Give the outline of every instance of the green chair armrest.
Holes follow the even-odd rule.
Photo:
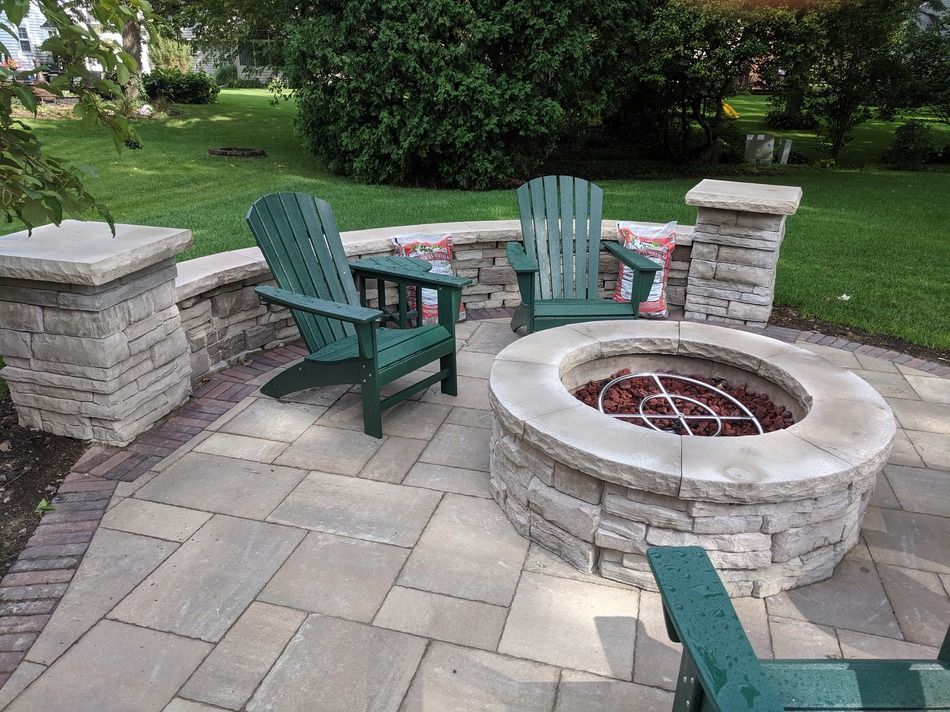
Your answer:
[[[719,712],[783,712],[780,699],[753,650],[728,595],[723,586],[705,551],[699,547],[655,547],[648,550],[647,557],[662,598],[667,626],[671,639],[682,642],[684,659],[688,658],[705,695]]]
[[[350,268],[356,274],[373,278],[381,278],[399,284],[415,285],[433,288],[440,288],[445,287],[459,289],[472,283],[472,279],[441,274],[421,270],[417,271],[391,267],[384,264],[375,264],[368,260],[362,261],[351,263]]]
[[[528,257],[522,243],[516,242],[509,242],[506,246],[506,254],[509,264],[516,273],[536,273],[540,271],[537,262]]]
[[[255,292],[260,296],[262,300],[317,315],[355,324],[368,324],[376,321],[384,317],[385,313],[380,310],[330,301],[308,296],[271,286],[264,285],[255,288]]]
[[[655,273],[660,270],[659,266],[647,258],[630,249],[623,246],[616,242],[604,241],[602,244],[605,249],[620,261],[626,265],[643,273]]]

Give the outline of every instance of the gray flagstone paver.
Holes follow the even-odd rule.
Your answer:
[[[307,619],[264,680],[247,706],[247,712],[396,712],[426,647],[426,639],[322,615],[312,615]]]
[[[395,483],[401,483],[426,446],[426,441],[416,439],[390,436],[386,440],[361,471],[358,476],[367,479]]]
[[[950,601],[938,576],[929,572],[883,565],[879,565],[878,570],[886,592],[892,604],[904,636],[909,641],[938,647],[942,644],[947,626],[950,626]]]
[[[288,447],[288,443],[220,432],[216,432],[194,448],[195,452],[218,455],[264,463],[271,463]]]
[[[390,592],[373,621],[374,625],[397,630],[421,636],[486,650],[495,650],[501,636],[507,614],[507,608],[474,601],[470,601],[434,593],[396,586]]]
[[[841,658],[840,646],[834,628],[818,625],[804,621],[771,616],[770,623],[773,640],[774,657],[781,659],[802,658],[806,659]]]
[[[70,586],[49,622],[27,655],[27,660],[48,665],[61,655],[82,635],[110,610],[177,548],[175,543],[101,528],[96,534]]]
[[[211,513],[167,505],[143,500],[127,498],[122,500],[103,517],[101,526],[108,529],[114,529],[177,542],[185,541],[211,517]]]
[[[492,500],[448,494],[438,508],[425,532],[410,556],[399,579],[401,585],[498,605],[508,605],[515,591],[527,548],[527,542],[514,529]]]
[[[907,436],[926,467],[947,471],[950,471],[950,435],[941,433],[906,430]]]
[[[361,432],[323,426],[318,423],[307,430],[276,460],[276,464],[346,475],[356,475],[379,448],[383,442]]]
[[[620,681],[572,670],[563,670],[558,691],[558,701],[554,712],[629,712],[634,706],[637,712],[668,712],[673,706],[673,693],[634,683]]]
[[[525,573],[521,579],[499,648],[499,652],[630,681],[632,678],[639,592],[634,589],[627,590],[529,573]]]
[[[42,710],[67,710],[74,712],[160,712],[172,698],[178,689],[198,666],[211,647],[208,643],[112,621],[106,620],[100,622],[68,652],[58,660],[7,708],[9,712],[38,712]]]
[[[305,619],[307,613],[292,609],[256,602],[251,604],[219,644],[203,662],[181,691],[182,696],[229,709],[238,710],[244,705]]]
[[[113,610],[111,617],[126,622],[210,641],[218,641],[305,536],[302,530],[267,523],[216,515]]]
[[[950,517],[950,472],[889,465],[885,469],[886,478],[901,508],[905,510],[922,513]]]
[[[422,453],[420,461],[426,463],[486,471],[488,471],[490,465],[489,456],[490,430],[451,424],[445,424],[436,434]]]
[[[313,471],[270,516],[269,520],[329,533],[406,547],[414,545],[441,497],[440,493],[425,489],[403,487],[396,485]]]
[[[950,518],[888,509],[870,508],[864,524],[864,536],[874,560],[880,563],[940,573],[950,573]]]
[[[372,621],[393,584],[409,553],[406,549],[390,545],[331,535],[319,532],[310,532],[302,543],[278,571],[260,594],[260,600],[304,610],[366,622]]]
[[[489,476],[487,472],[426,463],[416,463],[403,480],[403,484],[443,491],[481,497],[490,497],[489,484]]]
[[[220,432],[266,439],[274,441],[293,442],[326,411],[325,407],[283,402],[261,397],[231,420],[221,426]]]
[[[434,643],[429,647],[400,712],[463,712],[467,710],[483,710],[493,712],[547,712],[553,708],[558,682],[558,670],[553,667],[441,643]]]
[[[202,453],[189,453],[136,492],[135,497],[194,509],[256,519],[264,519],[298,484],[307,475],[305,470],[291,468]]]

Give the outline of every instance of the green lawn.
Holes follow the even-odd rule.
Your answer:
[[[916,115],[899,116],[896,121],[869,120],[855,129],[852,140],[846,144],[839,155],[838,164],[844,167],[862,167],[879,162],[882,152],[889,147],[894,130],[907,120],[914,118],[923,122],[930,127],[939,146],[950,144],[950,127],[937,121],[924,113]],[[729,104],[742,115],[737,123],[742,133],[767,132],[780,137],[793,139],[793,150],[802,152],[812,160],[826,157],[813,130],[775,130],[765,126],[765,118],[769,109],[767,96],[746,94],[728,99]]]
[[[119,221],[191,228],[196,242],[185,258],[251,245],[253,240],[243,221],[247,207],[257,196],[280,189],[312,192],[332,202],[341,229],[445,221],[512,218],[517,216],[513,191],[464,192],[363,185],[327,173],[304,153],[292,131],[292,105],[271,106],[263,90],[224,90],[217,105],[184,108],[182,117],[140,124],[145,149],[117,155],[104,135],[83,133],[75,121],[43,121],[37,130],[51,148],[78,161],[93,164],[100,173],[89,185]],[[943,349],[950,348],[950,246],[946,237],[950,216],[950,172],[906,173],[875,170],[807,170],[763,181],[803,186],[804,198],[799,213],[789,221],[777,283],[777,300],[817,317]],[[605,211],[608,218],[695,222],[695,210],[684,205],[683,198],[696,179],[655,181],[599,181],[606,190]],[[262,159],[222,159],[207,156],[209,146],[248,145],[264,147],[269,157]],[[763,102],[758,96],[733,102],[748,123],[754,116],[744,100]]]

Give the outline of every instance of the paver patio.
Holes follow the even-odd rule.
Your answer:
[[[387,413],[382,441],[362,435],[358,399],[339,388],[302,393],[278,403],[254,392],[137,481],[120,483],[87,553],[55,613],[0,694],[0,709],[16,712],[41,710],[167,712],[341,710],[558,710],[669,710],[679,651],[667,639],[658,595],[582,574],[518,535],[488,495],[488,379],[492,355],[514,339],[504,319],[460,324],[460,396],[454,400],[433,389]],[[950,392],[946,379],[848,351],[804,343],[805,347],[866,378],[892,402],[901,430],[865,521],[864,537],[829,580],[765,599],[738,599],[736,608],[759,655],[783,657],[933,657],[950,617]]]

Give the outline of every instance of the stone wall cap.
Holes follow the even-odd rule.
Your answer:
[[[191,230],[122,224],[115,224],[115,238],[106,223],[65,220],[60,226],[48,225],[34,229],[31,236],[25,230],[0,238],[0,277],[8,278],[95,286],[105,284],[172,257],[191,246],[192,237]]]
[[[757,213],[785,215],[796,214],[802,195],[801,187],[704,179],[687,193],[685,201],[687,205],[728,210],[734,210]]]

